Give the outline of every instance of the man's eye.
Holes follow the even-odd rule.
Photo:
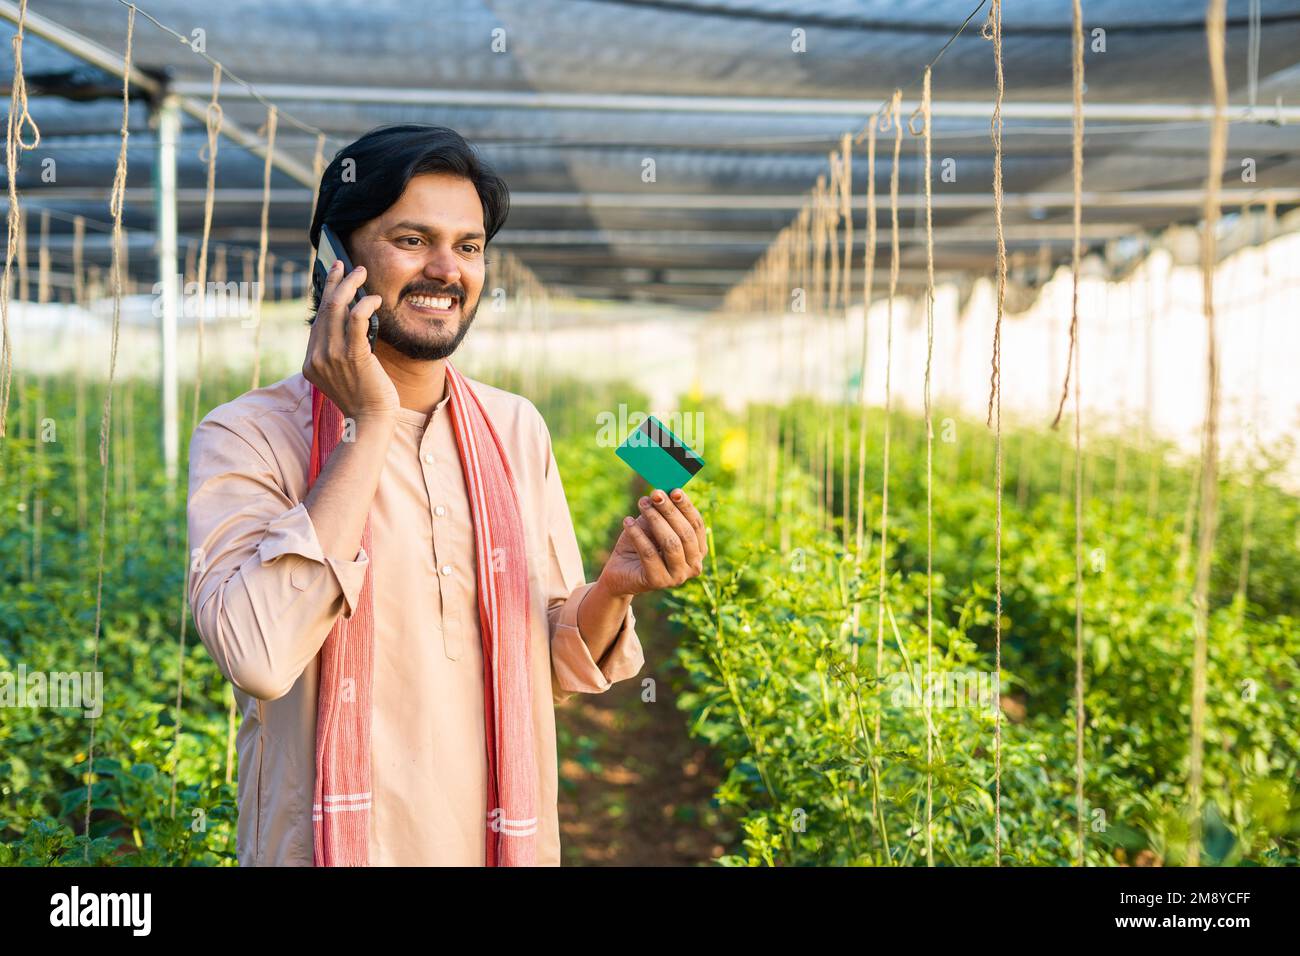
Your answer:
[[[419,237],[413,236],[408,236],[400,239],[398,242],[414,244],[408,247],[414,247],[414,245],[422,244],[423,240]]]
[[[471,243],[465,243],[467,244],[462,244],[461,248],[466,251],[470,254],[475,254],[479,252],[479,248],[475,244]]]

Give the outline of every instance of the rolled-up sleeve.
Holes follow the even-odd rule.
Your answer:
[[[248,437],[219,422],[205,419],[196,430],[190,446],[188,520],[190,556],[188,591],[198,635],[224,675],[239,689],[257,699],[272,700],[286,695],[323,644],[340,613],[352,616],[370,561],[363,548],[350,560],[325,557],[306,506],[287,497],[278,473]]]
[[[364,549],[360,549],[356,560],[348,561],[325,557],[304,502],[299,503],[271,522],[256,549],[263,566],[286,554],[298,555],[308,560],[310,564],[296,564],[290,579],[305,590],[313,585],[318,577],[332,573],[342,592],[344,601],[343,618],[349,618],[353,615],[369,561]]]
[[[635,676],[644,666],[644,652],[635,630],[635,617],[630,604],[614,640],[598,661],[594,659],[587,641],[578,625],[578,612],[582,602],[596,582],[586,583],[581,556],[564,489],[546,428],[542,423],[548,459],[546,478],[546,509],[549,549],[548,602],[553,700],[561,704],[577,693],[602,693],[618,681]]]
[[[599,662],[595,661],[578,625],[578,611],[583,599],[596,583],[582,584],[559,608],[552,633],[551,654],[554,679],[563,701],[578,692],[599,693],[609,689],[614,682],[635,676],[645,664],[643,650],[635,631],[635,617],[629,604],[618,634]]]

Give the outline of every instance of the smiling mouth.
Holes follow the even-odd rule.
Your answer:
[[[418,312],[434,316],[448,316],[454,312],[458,304],[458,297],[449,295],[434,296],[424,295],[407,295],[404,301]]]

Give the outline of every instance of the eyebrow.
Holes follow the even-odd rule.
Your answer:
[[[402,230],[417,232],[425,236],[433,236],[437,234],[437,230],[423,224],[412,221],[403,221],[395,224],[391,227],[390,232]],[[485,238],[484,233],[477,231],[460,234],[460,239],[481,239]]]

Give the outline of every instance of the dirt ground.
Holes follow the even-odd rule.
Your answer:
[[[559,757],[559,815],[563,865],[670,866],[705,865],[725,852],[730,835],[726,822],[711,805],[711,795],[722,775],[705,743],[687,738],[688,714],[676,708],[671,659],[675,641],[671,628],[653,599],[638,598],[633,610],[647,661],[639,676],[618,683],[602,695],[576,695],[556,710]],[[643,679],[655,679],[655,702],[642,702]]]

